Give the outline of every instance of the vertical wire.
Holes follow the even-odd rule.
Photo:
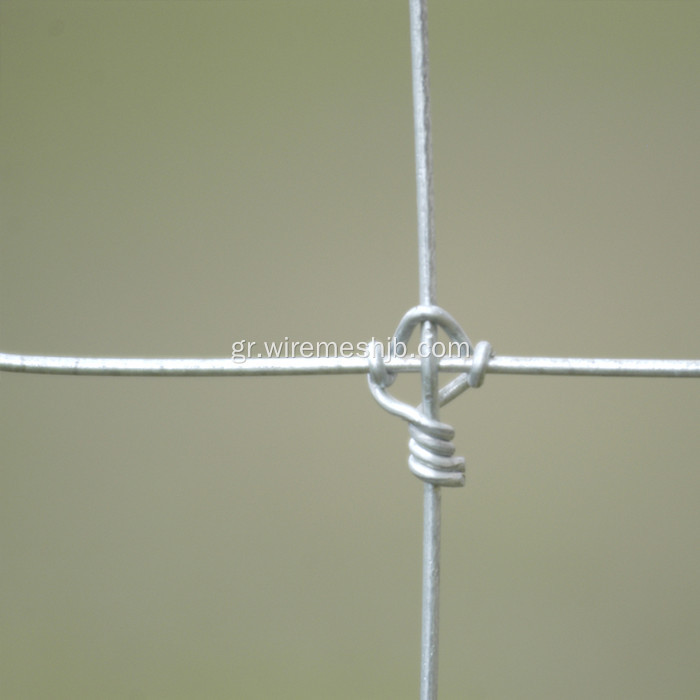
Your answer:
[[[427,0],[409,0],[412,64],[418,229],[419,288],[420,304],[431,305],[436,303],[435,238],[433,212],[432,153],[429,90],[427,14]],[[421,671],[420,700],[437,700],[438,663],[441,502],[440,487],[425,482],[424,489],[423,565],[422,598]],[[421,369],[422,381],[422,409],[425,416],[438,419],[438,366],[432,351],[438,328],[429,321],[422,325],[421,341],[426,350]]]
[[[414,112],[415,158],[418,226],[419,292],[421,304],[430,305],[436,302],[435,243],[432,176],[433,172],[429,85],[427,15],[427,0],[410,0],[412,73]]]

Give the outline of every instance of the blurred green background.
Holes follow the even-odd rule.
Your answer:
[[[108,356],[228,356],[234,339],[356,342],[388,336],[418,295],[407,3],[403,1],[3,2],[0,6],[0,138],[1,150],[0,347],[4,352]],[[78,378],[3,374],[0,378],[0,695],[4,698],[402,698],[418,696],[422,487],[406,468],[407,427],[375,404],[362,377],[199,379]],[[699,358],[700,2],[451,2],[435,0],[429,8],[439,300],[475,341],[489,338],[498,354]],[[700,692],[700,491],[697,381],[491,376],[444,411],[468,464],[466,489],[444,493],[440,699],[444,698],[695,699]],[[417,378],[402,377],[397,393],[418,402]]]

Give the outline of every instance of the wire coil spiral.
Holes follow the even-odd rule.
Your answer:
[[[443,422],[424,415],[420,409],[400,401],[387,391],[397,376],[390,371],[391,360],[398,356],[398,347],[404,348],[414,328],[423,322],[432,322],[444,330],[452,341],[456,341],[460,356],[471,360],[471,368],[458,376],[441,389],[438,396],[441,407],[469,388],[481,386],[492,350],[490,343],[482,341],[474,348],[470,340],[453,317],[439,306],[415,306],[405,314],[397,328],[385,359],[381,343],[375,342],[370,345],[368,382],[372,394],[379,404],[389,412],[402,418],[409,423],[409,468],[413,474],[423,481],[440,486],[463,487],[465,480],[465,459],[455,455],[455,447],[452,441],[455,434],[454,428]]]

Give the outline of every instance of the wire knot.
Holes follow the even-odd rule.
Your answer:
[[[369,365],[368,382],[372,394],[379,404],[389,412],[402,418],[409,423],[409,467],[412,473],[423,481],[442,486],[464,486],[465,459],[454,455],[455,447],[452,442],[455,432],[450,425],[427,416],[418,408],[400,401],[386,391],[394,382],[396,374],[391,372],[386,363],[399,356],[399,347],[405,352],[406,344],[414,328],[423,322],[432,322],[444,330],[450,339],[456,343],[460,356],[466,360],[471,358],[471,367],[450,382],[438,392],[439,405],[443,406],[470,387],[482,386],[492,350],[490,343],[482,341],[474,348],[468,337],[452,316],[438,306],[418,306],[409,310],[402,319],[389,346],[387,358],[384,357],[382,345],[375,341],[369,348]]]

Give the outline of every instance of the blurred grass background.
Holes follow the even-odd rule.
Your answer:
[[[108,356],[228,356],[233,340],[361,341],[388,336],[418,295],[407,3],[402,1],[46,2],[4,0],[0,6],[0,127],[1,167],[0,348],[7,352]],[[406,426],[377,407],[360,377],[197,379],[76,378],[4,374],[0,379],[0,696],[7,698],[404,698],[418,695],[422,488],[406,469]],[[687,2],[435,2],[429,7],[439,300],[474,340],[489,339],[500,354],[699,358],[698,295],[700,4]],[[440,698],[697,698],[700,687],[698,381],[492,376],[444,411],[468,464],[467,489],[444,494]],[[418,384],[403,378],[397,392],[418,402]]]

